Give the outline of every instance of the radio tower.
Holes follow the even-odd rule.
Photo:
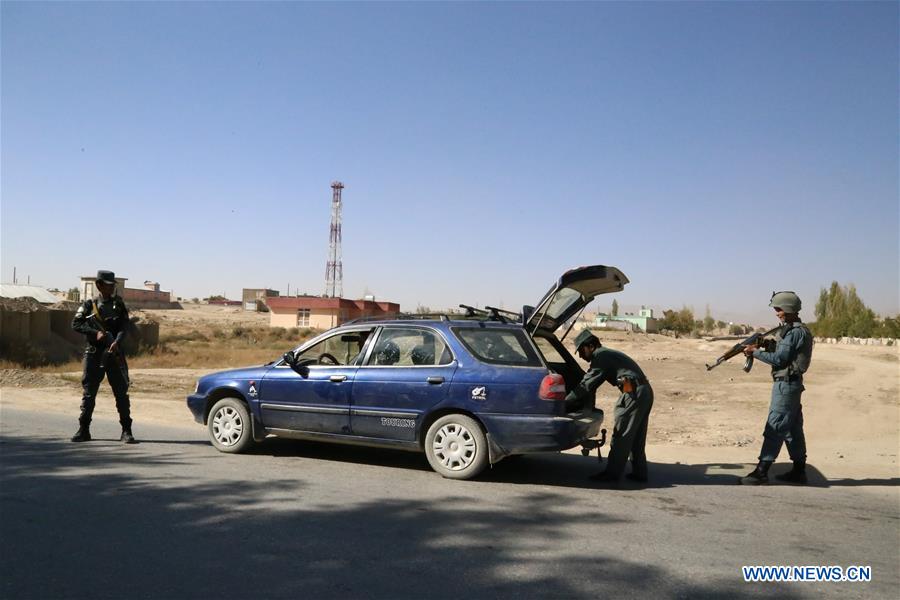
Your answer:
[[[326,266],[326,282],[325,297],[342,297],[343,293],[342,288],[341,236],[342,205],[341,192],[344,186],[341,182],[335,181],[330,185],[333,191],[328,260]]]

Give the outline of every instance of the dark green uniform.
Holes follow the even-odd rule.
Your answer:
[[[614,410],[614,428],[606,472],[611,478],[619,478],[623,474],[629,453],[632,459],[632,474],[639,479],[647,479],[647,464],[645,448],[649,416],[653,403],[654,395],[648,380],[636,362],[622,352],[600,347],[591,354],[590,367],[581,382],[568,395],[565,401],[593,404],[593,396],[601,384],[606,382],[621,389],[618,383],[621,378],[631,378],[637,386],[631,393],[623,392],[616,403]]]
[[[787,323],[776,333],[776,346],[774,351],[768,352],[758,349],[753,352],[754,357],[772,366],[772,374],[774,382],[767,421],[763,434],[764,438],[759,461],[775,462],[783,442],[787,447],[790,458],[795,462],[806,462],[806,446],[803,424],[801,395],[804,390],[803,375],[810,365],[813,346],[813,336],[807,327],[800,321]]]
[[[106,375],[114,394],[119,417],[123,430],[130,431],[132,422],[130,414],[130,400],[128,394],[129,382],[124,354],[120,351],[115,355],[109,353],[108,349],[113,341],[117,341],[120,349],[129,325],[128,313],[124,302],[119,296],[115,295],[107,299],[100,298],[85,301],[76,313],[72,325],[73,329],[85,335],[86,339],[82,379],[83,395],[79,420],[80,426],[85,429],[89,427],[95,406],[95,400],[100,384]],[[95,302],[103,327],[99,326],[94,312]],[[101,340],[97,340],[97,333],[105,330],[105,334]]]

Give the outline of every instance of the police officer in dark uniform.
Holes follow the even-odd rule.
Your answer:
[[[753,345],[746,347],[744,353],[771,365],[774,382],[767,422],[763,434],[763,441],[758,466],[739,482],[745,485],[758,485],[768,483],[768,470],[777,457],[784,442],[794,466],[789,472],[776,476],[777,480],[801,485],[807,483],[806,468],[806,448],[801,401],[801,395],[804,390],[803,377],[810,365],[813,346],[813,334],[800,320],[801,299],[792,291],[774,292],[770,303],[783,325],[776,335],[776,347],[770,352]]]
[[[622,476],[630,453],[632,461],[632,471],[625,478],[646,483],[648,475],[645,448],[649,416],[653,403],[653,391],[644,373],[634,360],[621,352],[602,347],[598,338],[586,329],[579,333],[575,340],[576,352],[581,359],[590,362],[589,369],[581,381],[566,397],[567,404],[577,402],[585,403],[591,401],[596,391],[604,381],[619,388],[621,394],[614,408],[615,422],[606,470],[591,476],[594,481],[618,482]]]
[[[127,443],[136,443],[132,431],[132,420],[130,415],[129,382],[122,342],[130,324],[127,309],[121,297],[115,294],[116,280],[113,272],[102,270],[97,272],[96,285],[100,293],[99,297],[85,301],[76,313],[72,325],[73,329],[85,335],[86,341],[82,379],[83,395],[77,433],[70,440],[74,442],[91,441],[90,426],[96,397],[101,381],[106,375],[113,391],[122,430],[120,441]]]

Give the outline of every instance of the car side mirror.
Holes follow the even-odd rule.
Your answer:
[[[282,358],[286,364],[290,366],[294,365],[296,360],[295,355],[293,351],[289,351],[283,354]]]

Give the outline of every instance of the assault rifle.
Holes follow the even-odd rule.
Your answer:
[[[774,348],[774,339],[764,339],[781,329],[782,324],[772,329],[763,333],[755,333],[739,343],[735,345],[729,350],[717,359],[715,363],[705,365],[708,371],[718,366],[724,362],[742,353],[746,347],[753,345],[761,346],[767,351],[772,351]],[[743,370],[749,373],[752,368],[754,360],[753,355],[746,357]]]
[[[108,366],[108,360],[114,360],[122,375],[125,381],[130,384],[128,369],[122,348],[119,346],[115,352],[111,351],[109,346],[113,342],[109,342],[104,351],[102,362],[104,366]],[[105,327],[96,302],[92,302],[92,313],[88,317],[101,332],[104,333],[104,337],[114,339],[109,331]]]

